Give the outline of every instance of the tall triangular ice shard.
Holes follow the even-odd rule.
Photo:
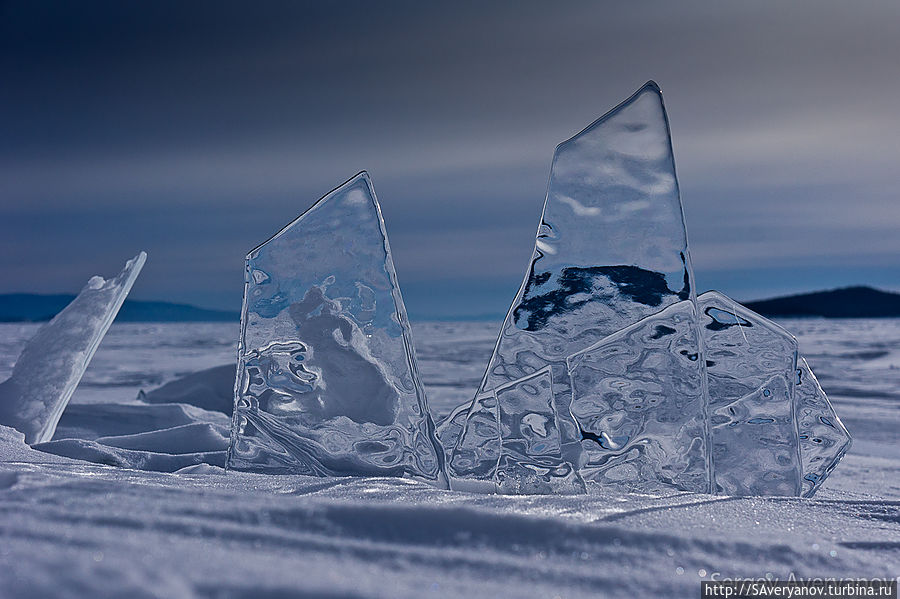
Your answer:
[[[436,440],[412,346],[410,328],[399,288],[379,206],[367,174],[362,172],[322,198],[314,206],[248,255],[231,442],[227,462],[228,468],[260,472],[343,476],[347,475],[412,476],[445,486],[443,454]]]
[[[136,257],[128,261],[123,269],[115,278],[106,280],[98,276],[92,277],[76,298],[37,332],[27,344],[16,362],[12,376],[0,385],[0,424],[11,426],[24,433],[26,442],[32,444],[50,441],[62,414],[99,345],[116,316],[146,260],[146,253],[140,252]]]
[[[679,302],[687,302],[686,316],[696,331],[699,327],[693,278],[667,120],[659,87],[650,81],[635,94],[574,137],[556,147],[544,209],[528,271],[508,313],[478,393],[483,393],[551,366],[554,398],[559,417],[562,454],[578,468],[583,464],[582,446],[593,444],[570,413],[572,394],[566,358],[641,320],[654,315]],[[700,459],[693,463],[702,492],[709,489],[707,432],[699,432],[694,442]],[[697,408],[700,420],[706,419],[706,390],[701,388]],[[464,438],[450,429],[458,425],[458,417],[445,428],[447,438]]]

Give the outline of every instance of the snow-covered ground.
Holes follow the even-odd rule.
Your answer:
[[[853,448],[814,499],[720,497],[682,493],[655,496],[596,493],[578,497],[505,497],[436,490],[424,484],[400,479],[325,479],[228,473],[209,466],[188,467],[179,473],[153,472],[102,465],[117,462],[170,471],[196,461],[214,462],[227,431],[227,420],[214,411],[216,390],[204,388],[205,408],[157,402],[169,396],[149,394],[144,402],[137,395],[189,373],[234,361],[237,324],[115,324],[105,338],[46,452],[29,449],[14,430],[0,428],[0,597],[483,597],[597,597],[698,596],[700,579],[739,577],[897,577],[900,573],[900,320],[782,320],[800,341],[800,347],[854,438]],[[431,409],[439,418],[472,395],[494,343],[498,323],[414,323],[414,335]],[[0,381],[9,375],[22,346],[36,325],[0,325]],[[88,457],[97,464],[60,456]],[[162,446],[179,455],[159,455]]]

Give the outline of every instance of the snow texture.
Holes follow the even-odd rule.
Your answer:
[[[812,499],[789,497],[733,497],[681,492],[638,494],[599,488],[586,495],[502,496],[442,490],[405,478],[326,478],[229,472],[208,464],[183,467],[178,474],[105,466],[29,449],[20,432],[0,427],[0,597],[261,597],[390,598],[451,597],[697,597],[700,580],[730,577],[897,577],[900,566],[900,319],[778,321],[792,332],[855,439],[849,453]],[[228,424],[227,414],[189,407],[190,395],[178,404],[148,404],[135,399],[140,388],[149,389],[185,376],[186,362],[195,372],[214,367],[233,356],[236,325],[218,324],[160,325],[114,324],[57,429],[56,440],[88,435],[95,441],[197,423]],[[421,372],[436,415],[444,416],[474,393],[495,340],[495,326],[483,323],[416,323]],[[37,325],[0,325],[0,375],[6,374]],[[155,459],[146,435],[144,449],[131,449],[130,459]]]

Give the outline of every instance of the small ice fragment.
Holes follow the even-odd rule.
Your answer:
[[[556,410],[553,397],[551,372],[548,366],[535,374],[499,388],[495,392],[499,413],[501,444],[501,453],[495,476],[498,492],[504,494],[577,494],[586,492],[584,482],[571,463],[563,459]]]
[[[500,456],[501,444],[497,405],[497,398],[492,391],[478,396],[465,414],[461,430],[456,435],[457,440],[447,466],[452,489],[459,490],[494,492],[494,477]]]
[[[801,474],[800,454],[795,415],[794,383],[797,360],[797,342],[786,330],[718,292],[710,291],[699,296],[698,301],[702,314],[702,331],[706,353],[716,493],[728,495],[799,495]]]
[[[34,444],[49,441],[53,436],[58,422],[100,343],[116,316],[146,260],[146,252],[140,252],[136,257],[128,261],[123,269],[115,278],[107,280],[97,276],[91,278],[76,298],[49,322],[43,326],[27,344],[16,362],[12,376],[0,385],[0,422],[23,432],[27,443]]]
[[[569,357],[568,364],[572,382],[571,409],[581,434],[584,459],[580,473],[585,479],[608,486],[616,486],[643,492],[663,490],[667,487],[696,492],[707,492],[709,487],[708,437],[705,373],[698,356],[698,324],[693,302],[682,301],[634,324]]]
[[[797,378],[794,389],[795,405],[799,428],[800,454],[802,469],[802,496],[811,498],[850,448],[852,440],[848,431],[841,421],[808,365],[807,361],[801,357],[798,363]]]

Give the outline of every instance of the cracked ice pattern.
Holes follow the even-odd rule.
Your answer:
[[[650,81],[631,97],[555,150],[544,209],[529,270],[506,318],[478,393],[483,393],[551,366],[554,398],[558,411],[563,456],[574,464],[581,462],[581,436],[569,413],[571,392],[565,359],[612,334],[679,301],[693,301],[693,280],[666,116],[658,86]],[[445,429],[453,437],[460,419],[456,417]]]
[[[0,423],[11,426],[24,433],[26,442],[32,444],[50,441],[62,414],[99,345],[116,316],[146,260],[146,253],[142,252],[126,263],[123,269],[115,278],[106,280],[98,276],[92,277],[76,298],[48,323],[42,327],[26,346],[17,360],[12,376],[0,385]]]
[[[801,468],[794,403],[794,383],[797,360],[797,344],[795,339],[781,327],[717,292],[706,292],[698,297],[702,318],[709,387],[713,457],[717,493],[729,495],[799,495]]]
[[[548,367],[537,373],[495,390],[499,414],[501,453],[495,476],[498,492],[504,494],[576,494],[585,492],[584,482],[571,464],[562,458],[559,430],[553,397],[551,373]]]
[[[693,303],[683,301],[614,334],[568,359],[572,385],[571,409],[580,429],[584,460],[581,473],[585,480],[643,491],[659,490],[669,487],[698,492],[708,492],[710,485],[707,414],[703,367],[698,357],[698,323]]]
[[[271,239],[248,254],[232,438],[228,458],[228,468],[261,472],[340,476],[345,475],[414,476],[445,486],[442,451],[436,440],[413,353],[409,325],[397,281],[381,214],[367,174],[361,173],[327,195]]]
[[[809,367],[805,359],[800,357],[794,391],[799,429],[800,453],[803,477],[802,482],[802,493],[804,497],[811,497],[841,460],[851,445],[851,436],[835,412],[830,402]]]

